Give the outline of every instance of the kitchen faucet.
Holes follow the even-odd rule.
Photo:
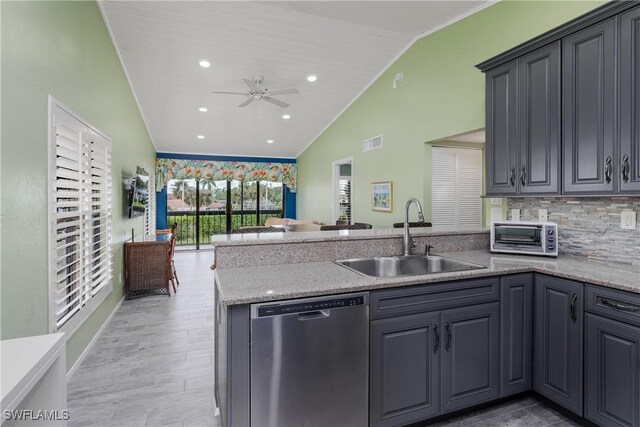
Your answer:
[[[414,203],[416,204],[418,211],[418,216],[420,221],[424,221],[423,211],[422,206],[419,200],[415,198],[410,198],[407,202],[405,206],[404,232],[403,237],[403,246],[404,256],[410,255],[411,249],[415,247],[415,241],[411,238],[409,230],[409,209],[411,204]]]

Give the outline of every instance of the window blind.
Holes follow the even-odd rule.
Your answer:
[[[480,226],[482,219],[482,150],[441,147],[432,147],[432,163],[431,172],[432,180],[431,223],[438,226]]]
[[[111,142],[58,105],[53,105],[51,119],[55,145],[53,151],[51,183],[52,261],[51,259],[56,331],[64,325],[86,306],[89,301],[104,288],[111,285],[112,273],[112,219],[113,203]]]
[[[155,180],[153,169],[150,168],[146,170],[150,170],[153,172],[149,174],[148,189],[148,203],[146,204],[144,216],[144,230],[146,235],[151,235],[155,233],[155,221],[156,203]]]
[[[350,225],[352,221],[351,212],[351,180],[348,178],[340,177],[339,182],[339,189],[338,193],[339,203],[339,213],[338,220],[348,221]]]

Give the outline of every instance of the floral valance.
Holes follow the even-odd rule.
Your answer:
[[[297,186],[297,168],[295,164],[287,163],[219,161],[174,159],[158,158],[156,162],[156,191],[162,190],[170,179],[199,179],[222,180],[257,181],[281,182],[295,193]]]

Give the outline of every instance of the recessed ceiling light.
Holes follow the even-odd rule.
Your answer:
[[[210,63],[208,60],[200,60],[199,63],[200,66],[204,68],[209,68],[211,64]]]
[[[205,107],[200,107],[197,109],[201,112],[206,112],[209,110]]]
[[[317,79],[317,75],[311,74],[307,76],[307,80],[310,82],[315,82]]]
[[[288,114],[283,114],[282,117],[283,119],[287,120],[291,118],[292,117]]]
[[[205,136],[203,135],[197,135],[197,139],[202,139],[200,140],[205,139]]]
[[[270,139],[266,141],[268,144],[273,144],[274,142],[274,140]]]

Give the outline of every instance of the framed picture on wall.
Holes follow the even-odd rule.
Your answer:
[[[393,212],[393,183],[390,181],[371,182],[371,205],[373,211],[386,212]]]

